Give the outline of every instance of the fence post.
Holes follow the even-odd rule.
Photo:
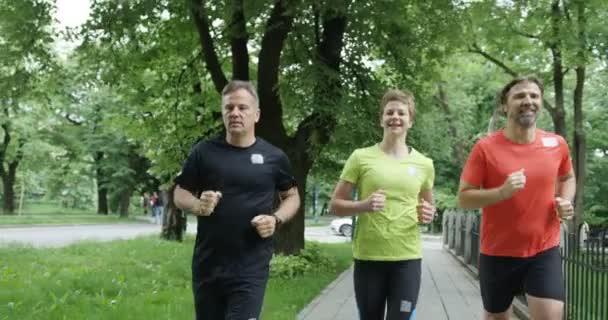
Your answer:
[[[442,232],[443,244],[444,246],[448,245],[449,241],[449,217],[451,214],[452,210],[451,209],[447,209],[443,211],[442,224]]]
[[[462,211],[457,214],[456,219],[456,228],[455,247],[455,251],[457,256],[462,256],[464,253],[464,244],[466,235],[464,233],[466,214]]]
[[[456,229],[456,218],[457,212],[454,212],[450,217],[449,221],[450,227],[449,249],[455,249],[455,238],[457,230]]]
[[[464,253],[464,257],[465,263],[470,264],[472,263],[472,230],[474,225],[474,221],[475,215],[471,214],[467,214],[466,217],[465,224],[466,222],[465,229],[465,234]]]

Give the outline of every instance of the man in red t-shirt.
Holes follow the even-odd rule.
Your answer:
[[[483,208],[481,232],[481,251],[479,267],[481,293],[485,311],[485,319],[510,319],[512,300],[516,294],[525,293],[528,301],[529,310],[533,319],[562,319],[564,292],[559,243],[560,218],[570,218],[574,211],[571,203],[575,192],[575,180],[567,143],[562,137],[536,128],[536,121],[541,111],[543,98],[543,83],[535,77],[521,77],[513,80],[504,87],[500,94],[500,107],[507,117],[506,128],[481,139],[475,144],[463,170],[458,197],[460,207],[470,209]]]

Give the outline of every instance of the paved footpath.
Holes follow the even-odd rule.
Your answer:
[[[440,237],[424,235],[423,240],[423,256],[421,289],[416,314],[416,320],[469,320],[482,319],[483,311],[479,290],[478,282],[470,272],[462,266],[460,262],[442,248]],[[352,267],[341,275],[332,283],[312,302],[298,315],[298,320],[353,320],[358,319],[353,289]]]
[[[0,227],[0,247],[12,243],[30,245],[34,247],[59,247],[66,246],[81,241],[109,241],[123,239],[131,239],[141,236],[160,235],[160,226],[146,221],[143,223],[105,224],[91,225],[58,225],[36,226],[26,225],[20,226]],[[307,227],[305,231],[305,239],[328,243],[343,242],[348,241],[348,238],[340,236],[334,235],[328,226],[321,226],[317,227]],[[187,233],[196,235],[196,223],[189,223],[187,227]]]

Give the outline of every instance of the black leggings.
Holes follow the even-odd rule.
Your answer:
[[[385,307],[387,311],[386,320],[414,320],[415,312],[420,287],[421,275],[421,259],[416,260],[394,261],[378,261],[356,260],[354,266],[354,283],[356,299],[360,320],[379,320],[384,319]]]

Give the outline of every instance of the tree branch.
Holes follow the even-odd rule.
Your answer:
[[[231,41],[232,62],[233,70],[233,79],[244,80],[249,80],[249,56],[247,47],[248,37],[246,28],[243,4],[244,0],[235,0],[232,16],[232,20],[229,29],[229,33]]]
[[[82,125],[85,122],[83,121],[81,122],[71,118],[72,114],[66,113],[64,116],[65,119],[72,124],[78,126]]]
[[[530,39],[534,39],[539,40],[540,38],[540,36],[539,35],[527,33],[520,30],[516,28],[506,15],[505,15],[502,17],[506,20],[509,27],[509,30],[516,34]]]
[[[206,68],[210,74],[215,87],[218,93],[221,92],[224,87],[228,82],[219,62],[217,54],[215,50],[213,38],[211,37],[210,26],[205,10],[203,0],[191,0],[191,12],[199,35],[199,39],[204,55],[205,64]]]
[[[23,148],[26,142],[27,141],[23,138],[19,138],[18,141],[17,149],[15,159],[10,163],[9,167],[12,166],[13,166],[16,168],[23,158],[24,157],[24,153]]]
[[[183,66],[181,71],[178,77],[177,81],[175,85],[176,88],[179,88],[183,77],[187,71],[191,69],[194,65],[195,62],[202,57],[203,52],[199,51],[194,58],[193,58],[184,66]]]
[[[319,22],[320,18],[320,14],[319,9],[315,1],[314,3],[313,1],[314,24],[315,46],[316,44],[317,48],[321,43],[319,31],[320,31],[320,26]]]
[[[282,120],[282,107],[278,91],[278,79],[281,53],[288,34],[291,30],[293,21],[293,12],[288,11],[286,0],[276,0],[273,7],[264,32],[261,43],[261,49],[259,54],[258,75],[258,88],[262,111],[259,127],[261,135],[264,137],[276,136],[279,140],[283,140],[287,138],[284,126]]]
[[[469,52],[479,54],[499,67],[508,74],[514,77],[518,77],[518,73],[496,58],[484,51],[475,43],[469,48]]]
[[[567,1],[563,1],[564,15],[569,22],[571,22],[572,21],[570,13],[570,9],[569,11],[568,6],[566,2]],[[557,6],[559,6],[559,0],[556,0],[555,3],[557,3]]]
[[[321,64],[327,71],[322,74],[323,79],[319,81],[314,91],[315,97],[315,103],[321,107],[320,111],[315,112],[305,120],[299,127],[294,138],[296,141],[297,145],[305,146],[305,150],[310,150],[301,154],[306,165],[312,165],[312,160],[315,159],[325,145],[329,142],[332,133],[337,123],[337,121],[333,113],[327,111],[341,99],[341,92],[340,71],[342,60],[341,55],[344,41],[343,40],[347,24],[347,20],[343,12],[331,9],[324,13],[322,24],[323,23],[322,38],[317,48],[317,53],[318,59]],[[316,140],[311,139],[314,133]]]
[[[0,126],[3,130],[4,132],[4,136],[2,145],[0,145],[0,165],[2,164],[7,150],[11,140],[10,127],[10,125],[8,121],[7,121]]]

